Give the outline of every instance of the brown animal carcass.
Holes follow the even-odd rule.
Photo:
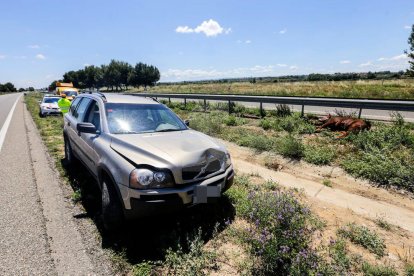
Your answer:
[[[336,116],[332,116],[329,114],[323,117],[318,120],[324,123],[321,126],[317,128],[317,132],[325,128],[329,128],[332,130],[340,130],[342,134],[336,138],[344,138],[352,132],[358,132],[365,129],[368,130],[371,128],[371,122],[367,121],[350,117]]]

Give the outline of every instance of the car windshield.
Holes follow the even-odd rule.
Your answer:
[[[45,98],[43,102],[46,103],[57,103],[59,99],[60,98]]]
[[[62,92],[68,96],[77,96],[77,92],[75,91],[64,91]]]
[[[109,131],[114,134],[131,134],[138,133],[161,132],[186,130],[187,128],[185,124],[170,110],[163,105],[159,104],[136,104],[114,103],[108,103],[105,105]]]

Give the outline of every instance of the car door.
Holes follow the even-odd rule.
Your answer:
[[[72,127],[76,125],[77,115],[76,110],[79,103],[83,98],[77,98],[73,100],[68,113],[64,116],[64,127],[66,131],[67,137],[68,137],[71,144],[72,149],[78,153],[77,146],[75,143],[75,137],[76,133]]]
[[[69,118],[68,123],[68,135],[71,142],[72,150],[76,152],[76,154],[82,162],[86,163],[87,156],[85,154],[82,150],[81,143],[82,145],[82,140],[80,135],[77,130],[77,124],[83,121],[86,112],[92,100],[92,99],[86,97],[82,97],[79,103],[78,103],[71,116],[66,116]]]
[[[80,133],[80,141],[79,145],[81,150],[85,156],[85,163],[91,172],[97,176],[97,164],[99,161],[99,156],[95,150],[95,141],[99,136],[101,132],[101,112],[98,101],[92,100],[83,118],[82,122],[91,123],[95,126],[97,130],[97,134],[89,133]]]

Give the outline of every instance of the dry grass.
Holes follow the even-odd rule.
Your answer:
[[[261,83],[240,82],[228,83],[200,83],[160,84],[152,88],[148,88],[148,92],[173,93],[196,93],[219,94],[234,94],[257,95],[292,96],[309,96],[332,97],[357,98],[399,99],[414,99],[414,79],[402,79],[400,80],[369,80],[347,81],[323,81],[307,82],[309,81],[295,82]],[[143,88],[130,90],[131,91],[143,91]]]

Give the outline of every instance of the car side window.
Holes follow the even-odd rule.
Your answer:
[[[99,104],[94,100],[92,100],[92,102],[90,106],[86,115],[85,116],[83,121],[86,122],[91,123],[95,126],[97,130],[100,130],[100,113]]]
[[[76,118],[77,122],[82,122],[83,119],[87,109],[91,101],[91,99],[87,98],[83,98],[75,110],[73,117]]]
[[[75,112],[76,107],[81,99],[82,98],[75,98],[72,102],[70,108],[70,110],[69,111],[71,115],[74,115],[74,110]]]

